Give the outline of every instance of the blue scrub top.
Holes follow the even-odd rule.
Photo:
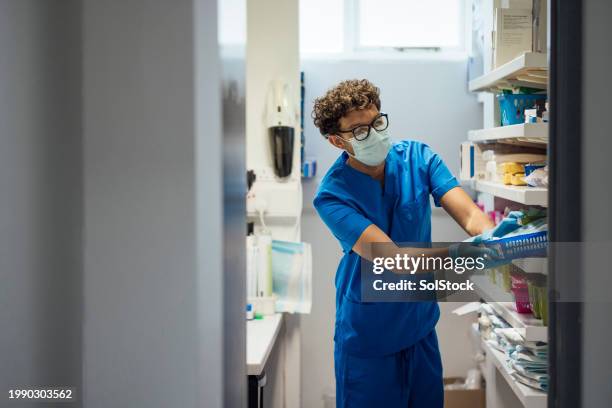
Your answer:
[[[429,194],[433,196],[436,206],[440,206],[440,200],[447,191],[458,186],[458,182],[438,155],[425,144],[415,141],[401,141],[393,145],[386,158],[384,189],[380,182],[346,164],[349,155],[344,151],[323,178],[314,200],[314,205],[320,216],[343,247],[343,255],[336,273],[336,323],[334,340],[338,346],[354,356],[375,357],[391,354],[413,345],[432,331],[439,317],[439,308],[436,302],[361,302],[360,256],[351,249],[366,228],[371,224],[375,224],[395,242],[431,242],[431,212]]]

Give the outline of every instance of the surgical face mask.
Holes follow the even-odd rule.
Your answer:
[[[387,129],[381,131],[377,131],[373,128],[372,128],[368,137],[364,140],[359,141],[354,138],[350,140],[354,153],[353,157],[359,161],[369,166],[375,166],[381,164],[385,159],[391,147],[391,144]]]

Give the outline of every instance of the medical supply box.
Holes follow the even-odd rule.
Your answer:
[[[532,0],[496,0],[494,3],[494,12],[492,40],[493,56],[493,66],[496,68],[512,60],[523,53],[532,51],[533,45],[533,18],[532,9],[533,5]]]
[[[444,389],[444,408],[485,408],[486,405],[485,400],[485,389],[483,385],[483,388],[477,389]],[[444,384],[452,384],[465,381],[465,379],[458,377],[449,377],[444,379]]]

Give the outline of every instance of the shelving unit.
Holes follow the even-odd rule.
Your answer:
[[[548,342],[548,328],[544,326],[542,320],[534,318],[531,314],[522,314],[517,312],[513,299],[511,294],[505,292],[500,288],[490,282],[486,276],[473,276],[471,279],[474,283],[477,293],[492,307],[494,311],[510,325],[514,328],[528,341],[537,341]]]
[[[474,130],[468,132],[468,140],[476,143],[489,142],[495,142],[516,144],[523,145],[544,145],[548,143],[548,123],[526,123],[520,124],[490,128],[486,129]]]
[[[470,178],[476,191],[502,200],[491,200],[491,197],[483,197],[485,204],[498,210],[497,205],[506,206],[503,200],[507,200],[527,206],[548,206],[548,188],[521,186],[513,186],[491,181],[478,180],[482,174],[484,161],[476,152],[492,149],[501,145],[511,145],[519,147],[531,147],[543,151],[549,143],[549,127],[547,123],[522,123],[514,125],[495,127],[469,131],[468,140],[473,144],[471,154],[461,157],[469,160],[464,163],[471,167]],[[513,376],[505,354],[481,340],[481,347],[486,354],[485,361],[479,363],[487,384],[487,406],[494,408],[519,405],[512,395],[513,393],[524,408],[547,408],[547,394],[519,383]],[[519,87],[526,87],[546,91],[548,84],[548,57],[546,53],[526,52],[507,63],[468,82],[469,91],[497,93]],[[471,279],[480,298],[489,304],[495,313],[517,331],[528,341],[548,341],[548,329],[541,320],[535,318],[530,314],[521,314],[517,312],[513,296],[491,282],[487,276],[472,276]],[[512,261],[515,266],[529,273],[547,273],[546,258],[528,258]],[[485,107],[485,123],[499,123],[494,105],[497,101],[489,95],[479,94],[479,100],[483,102]],[[478,167],[478,171],[474,172],[474,166]]]
[[[469,82],[469,90],[475,92],[498,92],[502,90],[520,86],[542,89],[547,89],[548,64],[547,54],[527,52],[507,63]],[[547,123],[524,123],[513,125],[468,131],[468,139],[474,143],[499,143],[545,147],[548,142],[548,135],[549,129]],[[477,191],[526,205],[532,205],[547,206],[548,192],[545,187],[513,186],[495,182],[477,180],[474,187]]]
[[[482,340],[481,342],[482,348],[485,352],[488,360],[489,358],[497,369],[497,370],[505,380],[519,400],[525,408],[547,408],[547,395],[546,393],[526,386],[516,381],[511,375],[512,369],[508,366],[505,354],[489,345],[486,341]],[[486,376],[484,381],[487,381]]]
[[[548,263],[546,258],[520,258],[512,261],[513,264],[522,270],[527,273],[539,273],[547,275]]]
[[[548,189],[540,187],[518,186],[505,185],[500,183],[489,181],[476,181],[475,188],[478,191],[489,194],[509,200],[527,205],[537,205],[547,207],[548,203]]]
[[[541,89],[546,89],[548,77],[548,68],[547,54],[531,52],[527,52],[507,63],[469,82],[469,90],[473,92],[492,91],[496,92],[505,89],[510,89],[513,87],[527,87]]]

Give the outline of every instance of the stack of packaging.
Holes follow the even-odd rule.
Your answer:
[[[543,342],[526,341],[515,329],[497,329],[496,332],[503,345],[502,347],[508,358],[508,366],[512,371],[512,376],[519,382],[530,387],[544,391],[546,391],[548,386],[547,362],[548,350],[548,344]]]
[[[547,391],[548,385],[547,363],[548,347],[544,342],[543,344],[525,345],[518,346],[510,355],[511,366],[515,370],[512,374],[515,379],[523,384],[536,389]]]
[[[488,345],[505,354],[507,367],[515,379],[522,384],[541,391],[547,391],[548,385],[547,363],[548,351],[548,344],[543,342],[529,341],[525,340],[516,329],[510,327],[503,319],[499,318],[489,304],[481,304],[481,316],[479,320],[479,327],[481,335]]]
[[[479,326],[479,330],[483,339],[491,346],[501,351],[505,351],[500,340],[497,330],[511,327],[506,322],[497,316],[489,304],[483,303],[481,306],[481,314],[478,322]]]
[[[516,381],[529,387],[547,392],[548,384],[547,364],[548,352],[548,344],[544,342],[526,340],[517,329],[512,327],[498,315],[493,307],[483,302],[480,307],[479,330],[484,341],[491,347],[502,352],[506,357],[506,367]],[[511,259],[522,257],[546,255],[547,233],[546,213],[542,210],[533,208],[519,212],[511,212],[500,224],[491,238],[487,239],[487,244],[502,242],[504,257]],[[528,274],[522,271],[518,272],[513,271],[514,265],[503,265],[493,270],[500,270],[499,276],[500,286],[506,293],[510,289],[515,297],[516,310],[520,313],[532,312],[535,318],[546,320],[544,315],[547,311],[547,298],[545,294],[545,276],[537,273]],[[538,297],[532,296],[537,289]],[[493,283],[497,281],[497,275],[493,275],[495,279]]]

